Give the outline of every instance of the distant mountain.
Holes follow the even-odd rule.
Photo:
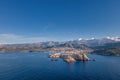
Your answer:
[[[93,38],[89,39],[84,39],[80,38],[76,40],[72,41],[70,41],[71,43],[84,44],[90,47],[104,46],[105,44],[112,43],[116,43],[120,42],[120,38],[118,37],[107,37],[105,38],[97,39]]]
[[[102,38],[98,39],[96,38],[84,39],[80,38],[72,41],[58,42],[51,41],[45,42],[41,42],[37,43],[24,44],[26,45],[31,45],[32,44],[34,46],[35,45],[36,46],[40,46],[44,47],[49,46],[50,47],[51,46],[55,46],[60,45],[66,43],[79,45],[83,44],[89,46],[90,47],[103,46],[106,44],[111,43],[116,43],[120,42],[120,37],[104,37],[106,38]],[[15,44],[16,46],[19,44]],[[25,45],[23,44],[21,44],[23,45]],[[3,44],[2,43],[2,45],[3,45]]]
[[[94,53],[102,55],[109,55],[120,56],[120,47],[118,48],[111,48],[103,49],[95,50]]]
[[[107,43],[101,46],[90,47],[93,48],[95,50],[99,49],[103,49],[116,48],[120,48],[120,42],[117,42],[113,43]]]
[[[100,46],[99,45],[94,47],[93,49],[95,50],[92,52],[97,54],[104,55],[111,55],[120,56],[120,42],[118,41],[114,41],[116,42],[106,43],[104,45]]]
[[[87,51],[91,50],[89,47],[83,44],[76,44],[74,43],[72,44],[68,42],[58,42],[51,41],[47,42],[42,42],[38,43],[24,44],[13,44],[1,45],[0,48],[0,52],[54,52],[69,51],[73,51],[78,50],[78,51],[82,50],[86,50]]]
[[[120,48],[120,38],[118,37],[107,37],[105,38],[97,39],[93,38],[89,39],[84,39],[80,38],[76,40],[71,41],[59,42],[50,41],[46,42],[33,43],[25,44],[8,44],[0,45],[0,52],[49,52],[50,50],[50,52],[54,51],[52,52],[57,51],[66,51],[77,50],[81,51],[80,50],[92,51],[93,48],[95,50],[93,51],[105,49],[116,48]]]

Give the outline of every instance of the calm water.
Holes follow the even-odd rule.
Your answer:
[[[120,80],[120,57],[108,56],[93,55],[89,55],[90,58],[95,58],[96,60],[97,61],[81,62],[77,62],[73,64],[68,64],[64,62],[64,61],[60,59],[57,61],[51,61],[48,57],[48,53],[4,53],[0,53],[0,80]]]

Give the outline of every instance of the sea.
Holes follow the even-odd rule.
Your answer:
[[[91,59],[95,59],[95,61],[86,61],[88,62],[81,61],[73,63],[67,63],[65,62],[61,59],[56,60],[52,60],[47,56],[51,53],[45,52],[34,52],[32,53],[0,53],[0,80],[120,80],[120,57],[118,56],[105,56],[93,54],[89,54],[88,57]]]

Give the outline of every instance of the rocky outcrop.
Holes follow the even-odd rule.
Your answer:
[[[65,58],[64,57],[64,61],[68,62],[69,63],[77,62],[76,61],[73,57],[69,56]]]
[[[61,58],[66,62],[71,63],[78,61],[89,61],[90,60],[87,56],[86,54],[80,53],[65,53],[59,54],[61,53],[55,53],[57,54],[52,54],[48,56],[52,59],[55,59],[58,58],[56,59]]]
[[[60,53],[55,53],[57,54],[50,54],[49,57],[52,58],[60,58],[61,53],[60,55]]]
[[[88,55],[82,54],[83,61],[89,61],[90,59],[86,56]]]

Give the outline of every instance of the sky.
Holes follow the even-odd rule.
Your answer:
[[[60,41],[73,40],[79,38],[89,38],[93,37],[98,38],[108,36],[119,36],[120,34],[120,0],[0,0],[0,43],[22,43],[48,41]]]

